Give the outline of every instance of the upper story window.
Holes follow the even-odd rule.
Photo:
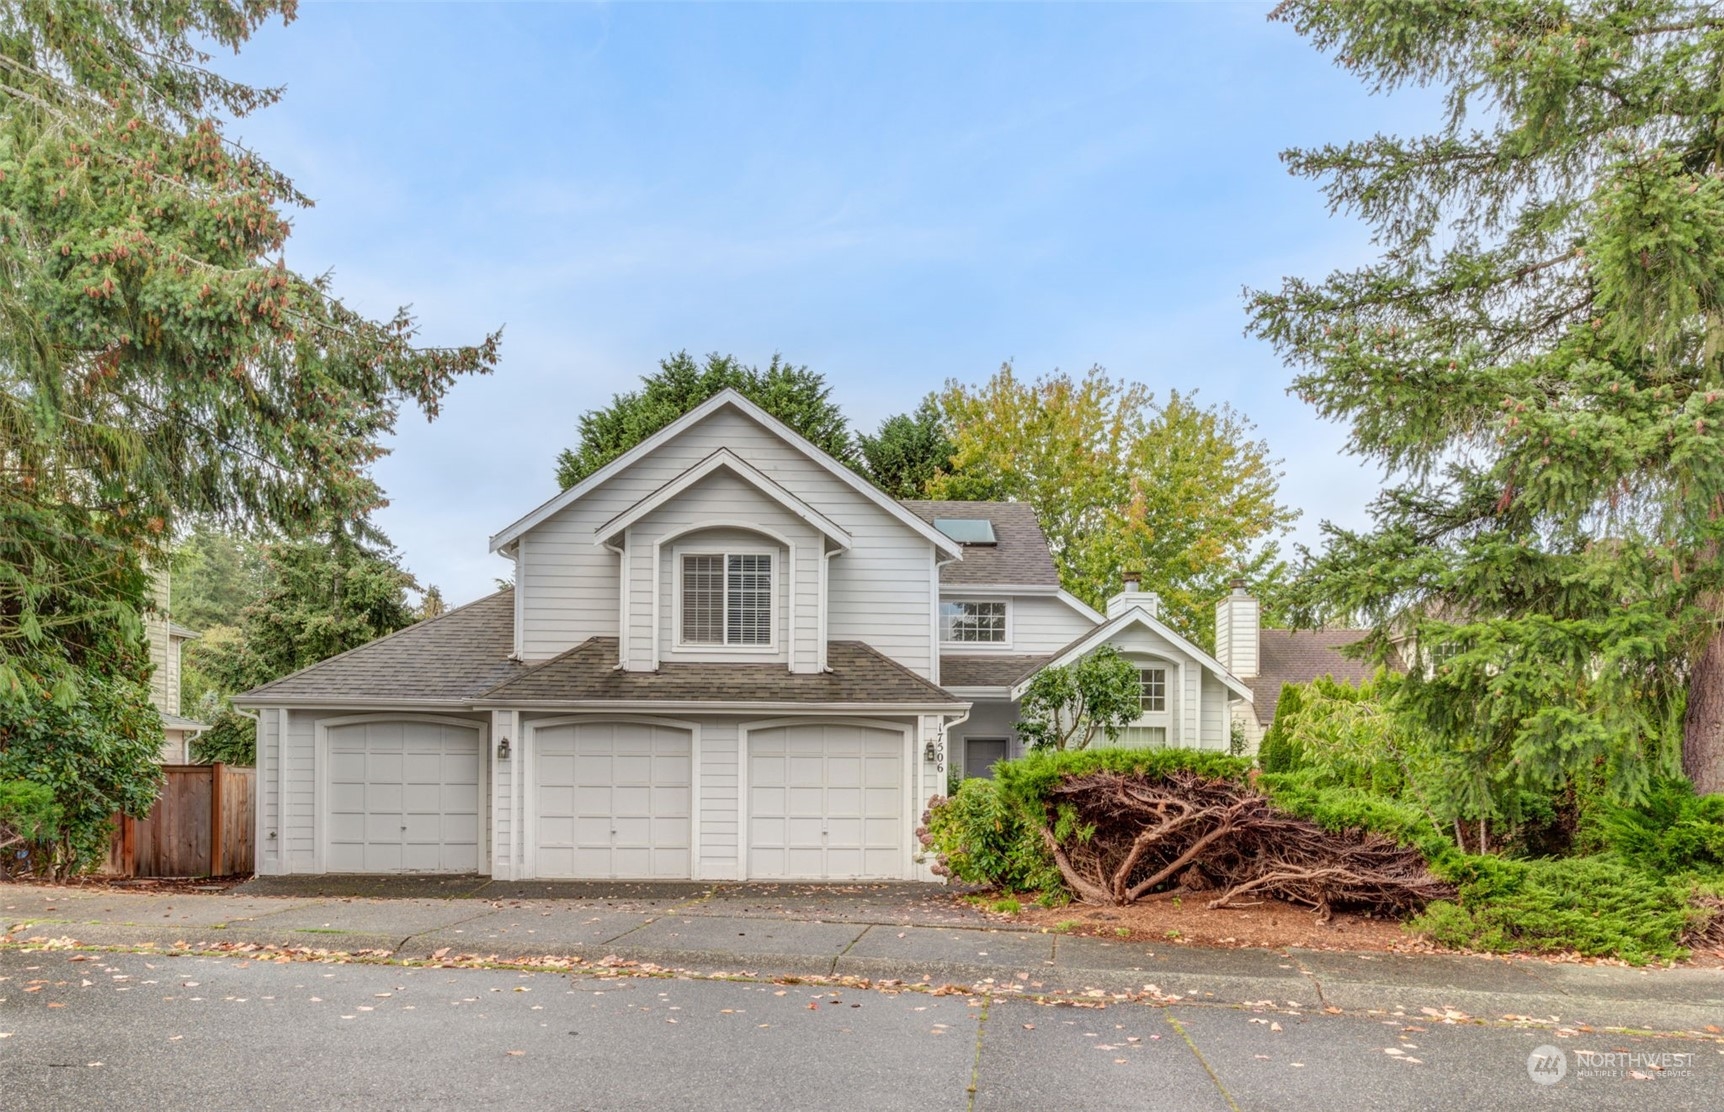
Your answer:
[[[949,643],[982,644],[1005,644],[1007,639],[1007,604],[1002,601],[943,601],[941,605],[941,641]]]
[[[772,555],[760,553],[735,554],[689,554],[682,557],[681,642],[692,645],[769,646],[773,643],[772,586]]]
[[[1164,713],[1167,709],[1166,668],[1147,668],[1140,671],[1140,687],[1141,691],[1140,704],[1141,711],[1145,713]]]

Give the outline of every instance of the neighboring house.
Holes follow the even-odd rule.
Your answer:
[[[164,764],[181,764],[190,762],[189,742],[208,727],[205,723],[181,716],[182,651],[185,642],[199,636],[196,632],[172,622],[169,576],[165,571],[151,574],[152,606],[144,616],[144,629],[152,671],[150,686],[151,701],[160,714],[164,729],[164,740],[160,760]]]
[[[1287,630],[1261,627],[1260,602],[1249,594],[1244,580],[1234,580],[1229,595],[1218,604],[1216,625],[1217,659],[1251,689],[1251,699],[1234,707],[1234,715],[1244,734],[1247,752],[1254,752],[1274,719],[1282,688],[1289,683],[1307,683],[1324,676],[1357,684],[1371,679],[1376,666],[1345,655],[1342,650],[1368,636],[1368,629]]]

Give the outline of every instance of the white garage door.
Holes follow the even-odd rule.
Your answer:
[[[692,876],[691,853],[692,762],[689,730],[641,723],[582,723],[535,730],[536,848],[535,876],[551,878],[687,878]]]
[[[470,873],[479,871],[481,836],[480,807],[480,732],[477,727],[399,721],[359,723],[330,727],[327,732],[328,785],[326,871],[354,873]]]
[[[803,724],[750,731],[748,747],[748,873],[751,878],[842,879],[904,877],[907,867],[904,770],[905,738],[903,732],[846,724]]]

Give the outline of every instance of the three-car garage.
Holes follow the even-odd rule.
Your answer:
[[[914,722],[856,719],[681,720],[588,714],[517,719],[519,739],[498,747],[485,720],[431,715],[358,715],[321,719],[317,725],[321,851],[314,869],[336,873],[491,873],[522,878],[612,880],[729,879],[805,881],[907,878],[915,874],[910,855],[916,758]]]

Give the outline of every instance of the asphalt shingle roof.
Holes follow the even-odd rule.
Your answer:
[[[1052,655],[993,654],[953,655],[942,654],[940,674],[942,685],[948,688],[961,687],[1009,687],[1037,670],[1052,659]]]
[[[828,671],[821,673],[790,673],[782,663],[661,663],[657,672],[624,671],[617,668],[618,643],[616,638],[595,637],[487,692],[485,699],[527,703],[560,703],[644,701],[668,703],[725,701],[854,704],[954,704],[962,701],[859,641],[828,642]]]
[[[905,500],[901,504],[931,525],[936,518],[982,518],[993,522],[996,545],[964,545],[962,560],[947,563],[941,567],[942,583],[964,585],[1059,585],[1059,578],[1048,545],[1031,505],[1014,502]]]
[[[1300,631],[1267,628],[1259,631],[1259,675],[1248,683],[1254,694],[1253,707],[1259,722],[1266,727],[1272,722],[1282,687],[1289,683],[1306,683],[1326,674],[1340,680],[1357,683],[1370,679],[1376,669],[1369,662],[1351,659],[1340,652],[1342,647],[1358,642],[1367,635],[1367,631],[1355,629]]]
[[[476,697],[524,669],[507,659],[513,650],[513,589],[503,590],[259,687],[240,697],[242,703],[250,700],[387,699],[458,702]]]

